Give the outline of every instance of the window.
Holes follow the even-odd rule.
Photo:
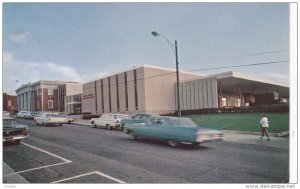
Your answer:
[[[48,89],[48,96],[53,95],[53,89]]]
[[[108,77],[108,81],[109,93],[109,112],[113,112],[111,110],[112,105],[111,107],[111,82],[110,77]]]
[[[118,79],[118,75],[116,75],[116,82],[117,96],[117,111],[119,112],[120,107],[119,98],[119,86]]]
[[[126,111],[128,111],[128,87],[127,84],[128,86],[127,81],[127,74],[125,71],[125,92],[126,106]]]
[[[48,109],[53,109],[53,100],[48,100]]]
[[[137,74],[135,69],[134,72],[134,82],[135,96],[135,109],[138,110],[138,101],[137,86]]]
[[[10,108],[11,104],[11,100],[8,100],[8,105]]]

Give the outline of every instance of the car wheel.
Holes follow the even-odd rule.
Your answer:
[[[174,147],[176,147],[178,144],[178,142],[174,140],[168,140],[167,142],[169,146]]]
[[[47,125],[43,122],[42,125],[45,126]]]
[[[40,123],[36,122],[36,125],[39,126],[39,124]]]
[[[111,126],[110,125],[106,125],[106,129],[109,130],[111,130]]]
[[[128,131],[130,141],[131,140],[135,140],[137,137],[135,135],[132,131]]]
[[[16,140],[15,141],[16,144],[20,144],[20,139]]]
[[[198,147],[200,143],[201,142],[194,142],[196,143],[192,143],[193,148],[194,147]]]

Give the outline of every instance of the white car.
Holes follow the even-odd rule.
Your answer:
[[[29,111],[21,111],[17,113],[17,118],[24,118],[25,116],[26,115],[30,113]]]
[[[10,113],[7,111],[3,111],[3,117],[10,117]]]
[[[48,113],[42,112],[44,113],[41,113],[39,117],[35,117],[35,119],[34,119],[36,123],[36,125],[41,125],[45,126],[49,125],[53,125],[58,124],[56,125],[62,126],[62,124],[64,124],[68,123],[69,119],[64,117],[59,116],[57,113]]]
[[[122,126],[122,119],[130,119],[130,116],[125,114],[119,114],[109,113],[105,113],[99,118],[92,118],[90,121],[90,122],[94,128],[98,126],[100,127],[104,127],[108,130],[111,130],[113,128],[121,128]]]

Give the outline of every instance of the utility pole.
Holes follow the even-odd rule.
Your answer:
[[[178,117],[181,117],[181,112],[180,103],[179,88],[179,68],[178,55],[177,44],[177,40],[175,40],[175,48],[176,64],[176,71],[177,85],[176,89],[177,87],[177,101],[178,113]]]

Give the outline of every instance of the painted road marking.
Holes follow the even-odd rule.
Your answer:
[[[59,183],[61,182],[70,180],[86,176],[94,174],[96,174],[109,179],[115,181],[119,183],[125,184],[126,182],[110,176],[99,171],[95,171],[93,172],[88,173],[84,174],[83,174],[68,178],[52,182],[50,183]]]
[[[53,164],[39,167],[35,168],[33,168],[25,170],[12,173],[5,175],[4,174],[4,178],[5,176],[9,176],[18,174],[31,171],[36,170],[42,169],[55,166],[61,165],[73,162],[69,160],[61,157],[52,153],[41,149],[25,143],[24,142],[20,142],[24,145],[30,147],[34,149],[42,152],[57,158],[62,160],[63,161],[65,162]]]
[[[61,157],[52,153],[41,149],[25,143],[23,142],[21,142],[22,144],[37,150],[52,156],[62,160],[62,161],[67,162],[71,162],[71,161]]]

